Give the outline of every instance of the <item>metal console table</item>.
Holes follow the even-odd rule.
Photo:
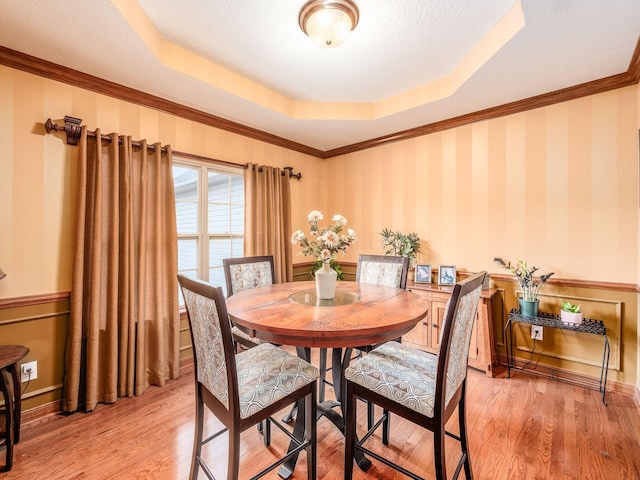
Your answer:
[[[599,391],[602,395],[602,402],[606,405],[605,398],[610,352],[610,346],[606,332],[606,328],[603,321],[585,318],[581,324],[575,324],[562,322],[559,315],[541,313],[535,317],[522,315],[518,309],[512,309],[509,314],[504,329],[507,358],[508,378],[511,374],[511,369],[525,370],[516,367],[513,340],[513,323],[522,323],[533,325],[573,331],[589,334],[604,336],[603,356],[600,377],[597,386]],[[590,388],[595,386],[589,384],[584,385]]]

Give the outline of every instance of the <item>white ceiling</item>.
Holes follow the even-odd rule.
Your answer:
[[[306,0],[136,0],[70,0],[0,0],[0,45],[151,94],[324,151],[625,72],[640,36],[640,0],[521,0],[524,25],[450,93],[424,102],[403,104],[402,95],[411,89],[428,88],[451,76],[480,42],[493,32],[503,18],[519,8],[516,0],[355,0],[360,11],[360,24],[342,46],[326,50],[314,46],[298,27],[298,12]],[[167,63],[153,48],[152,35],[201,57],[195,62],[179,65]],[[320,119],[308,118],[281,104],[291,105],[339,103],[350,114]],[[236,74],[234,88],[227,88],[205,78],[202,72],[218,65]],[[242,93],[245,82],[274,96],[282,101],[272,104]],[[130,15],[132,3],[140,13],[137,25],[146,25],[152,37],[145,37]],[[55,119],[74,112],[49,112]],[[388,106],[383,114],[376,113],[382,103]]]

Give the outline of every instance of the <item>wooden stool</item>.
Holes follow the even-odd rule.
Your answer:
[[[6,444],[6,458],[5,465],[0,471],[8,471],[12,469],[13,455],[13,444],[19,442],[21,414],[21,400],[20,381],[18,369],[18,362],[28,354],[29,350],[27,347],[16,345],[0,345],[0,389],[4,398],[5,420],[5,425],[4,438],[0,438],[0,446]],[[7,381],[7,377],[6,372],[12,377],[12,385]]]

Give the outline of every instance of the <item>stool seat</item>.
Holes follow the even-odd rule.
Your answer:
[[[0,345],[0,389],[4,398],[4,404],[5,430],[1,439],[0,437],[0,444],[6,446],[6,458],[5,465],[0,471],[8,471],[12,469],[13,455],[13,445],[19,442],[20,432],[21,408],[21,402],[20,379],[18,373],[18,362],[24,358],[30,351],[27,347],[19,345]],[[9,375],[12,380],[7,380]]]

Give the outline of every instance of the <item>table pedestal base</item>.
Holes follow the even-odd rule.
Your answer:
[[[343,372],[349,363],[352,352],[352,348],[341,349],[342,348],[332,348],[332,378],[336,400],[327,400],[318,404],[317,409],[317,420],[324,416],[336,426],[344,436],[345,430],[344,418],[342,413],[345,409],[344,400],[342,394],[345,384]],[[299,439],[303,438],[304,434],[305,417],[304,404],[301,404],[298,410],[293,432],[294,436]],[[292,476],[297,460],[297,455],[292,458],[283,464],[278,473],[281,478],[287,479]],[[359,451],[355,451],[354,456],[356,462],[360,469],[366,472],[371,466],[371,461],[365,457],[363,453]],[[310,362],[310,348],[296,347],[298,356]],[[296,446],[293,441],[289,447],[289,453]],[[336,406],[340,408],[340,412],[335,410]],[[335,366],[340,366],[340,368],[335,368]]]

